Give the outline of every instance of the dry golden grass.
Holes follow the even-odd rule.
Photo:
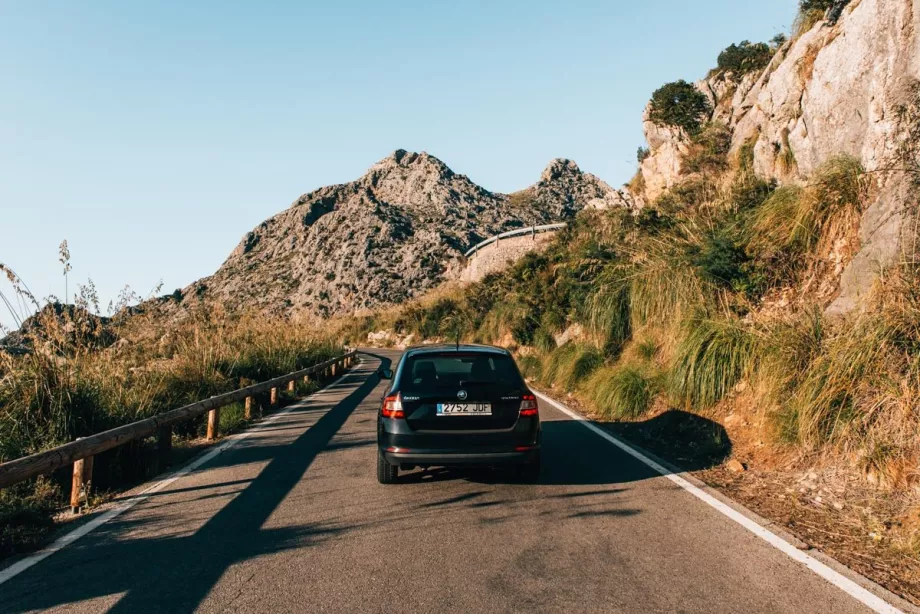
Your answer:
[[[270,379],[329,358],[342,349],[333,336],[305,320],[267,317],[263,314],[229,314],[218,305],[201,304],[170,320],[150,302],[141,309],[124,310],[111,320],[92,316],[91,309],[97,309],[91,292],[82,292],[77,305],[65,306],[55,303],[41,305],[14,273],[6,269],[20,300],[38,310],[22,330],[16,351],[0,351],[0,462],[11,460],[240,387],[241,383]],[[37,479],[4,490],[0,498],[0,555],[36,545],[51,527],[50,516],[61,501],[59,484]],[[143,455],[128,452],[104,459],[108,476],[144,476]],[[243,422],[242,407],[230,407],[221,413],[222,429],[234,428]],[[194,436],[203,425],[196,423],[178,427],[183,434]]]

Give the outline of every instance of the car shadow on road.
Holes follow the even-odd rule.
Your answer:
[[[657,471],[586,429],[585,423],[574,420],[545,420],[542,425],[542,469],[538,485],[603,485],[620,484],[644,480],[660,476]],[[723,426],[709,419],[685,411],[671,410],[648,420],[629,423],[591,423],[639,446],[666,465],[677,465],[680,471],[698,471],[719,465],[731,456],[732,444]],[[512,470],[469,468],[435,468],[428,470],[417,470],[401,475],[402,483],[440,482],[459,479],[482,484],[519,483]]]

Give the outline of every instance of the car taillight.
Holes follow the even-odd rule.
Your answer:
[[[383,417],[400,419],[405,417],[401,400],[400,394],[385,397],[382,409],[382,413]]]
[[[525,417],[538,416],[538,407],[536,397],[531,394],[527,395],[523,395],[521,399],[520,412],[520,416]]]

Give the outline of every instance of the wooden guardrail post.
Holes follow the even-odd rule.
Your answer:
[[[247,421],[252,419],[252,409],[254,400],[251,396],[245,398],[244,405],[244,417]]]
[[[278,390],[277,386],[270,389],[270,408],[276,408],[278,404]]]
[[[288,383],[287,389],[289,393],[294,393],[295,391],[295,382],[296,381],[292,380]]]
[[[215,408],[208,411],[207,434],[207,440],[211,441],[217,438],[219,431],[219,424],[220,408]]]
[[[73,514],[78,514],[81,509],[81,499],[88,502],[90,493],[93,467],[93,457],[91,456],[82,459],[76,460],[73,465],[72,486],[70,502],[71,508]]]
[[[172,443],[172,434],[173,430],[171,425],[166,425],[159,428],[157,434],[157,469],[161,471],[169,467],[171,463]]]

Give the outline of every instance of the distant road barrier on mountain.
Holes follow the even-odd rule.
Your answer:
[[[536,226],[509,231],[492,237],[481,242],[473,247],[464,254],[467,259],[483,248],[493,243],[499,242],[501,239],[527,235],[535,236],[537,233],[551,232],[557,231],[567,227],[566,222],[546,225]]]
[[[219,411],[221,407],[245,400],[246,417],[250,418],[254,395],[269,392],[272,406],[276,405],[279,388],[286,385],[292,391],[295,380],[319,374],[333,376],[352,365],[356,355],[356,350],[350,350],[340,356],[298,371],[228,393],[217,395],[196,403],[168,411],[149,418],[92,435],[49,450],[0,464],[0,488],[5,488],[22,481],[58,470],[72,463],[73,467],[71,506],[74,512],[79,511],[81,498],[91,480],[94,456],[132,441],[157,434],[158,458],[167,460],[171,451],[173,425],[208,413],[207,440],[215,440],[218,435]]]

